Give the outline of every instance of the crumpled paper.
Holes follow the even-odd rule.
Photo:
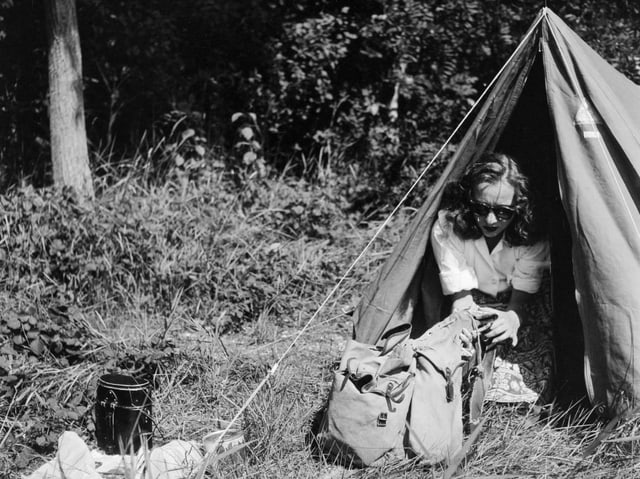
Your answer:
[[[156,479],[186,479],[203,462],[203,456],[197,443],[179,440],[175,440],[146,452],[141,448],[137,455],[107,455],[97,451],[90,451],[87,445],[76,433],[68,431],[62,434],[58,441],[58,450],[55,458],[45,464],[24,479],[111,479],[126,478],[145,479],[149,477]]]

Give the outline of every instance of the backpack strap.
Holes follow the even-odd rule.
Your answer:
[[[473,382],[471,392],[469,403],[469,415],[470,427],[472,431],[479,423],[483,408],[483,404],[486,393],[490,386],[493,372],[493,366],[497,349],[495,346],[487,351],[483,349],[481,342],[476,320],[474,318],[473,323],[473,328],[475,335],[475,357],[474,359],[475,365],[471,372]]]

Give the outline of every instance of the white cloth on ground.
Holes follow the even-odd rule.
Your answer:
[[[145,452],[141,449],[136,456],[120,455],[106,455],[94,450],[90,451],[85,442],[75,432],[65,431],[58,440],[58,448],[55,458],[46,463],[24,479],[81,479],[128,478],[142,479],[148,477],[155,479],[186,479],[203,462],[203,456],[197,443],[179,440],[174,440],[162,446],[152,449],[148,455],[145,464]],[[145,467],[149,474],[145,476]]]

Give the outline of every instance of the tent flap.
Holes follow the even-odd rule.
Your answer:
[[[557,138],[559,184],[572,238],[573,249],[572,253],[577,303],[584,331],[588,376],[586,380],[594,403],[607,405],[613,413],[621,412],[640,396],[640,358],[640,302],[637,283],[640,278],[640,217],[639,210],[640,176],[640,88],[619,73],[589,47],[556,16],[549,11],[548,21],[543,24],[543,53],[549,108]]]

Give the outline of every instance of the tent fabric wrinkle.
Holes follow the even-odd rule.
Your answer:
[[[532,187],[541,193],[551,227],[554,330],[558,365],[572,367],[563,374],[573,385],[571,377],[584,375],[583,389],[594,405],[603,406],[610,417],[639,404],[640,391],[640,329],[640,296],[636,292],[640,276],[640,87],[624,77],[595,52],[553,12],[546,7],[541,10],[517,48],[482,95],[460,130],[465,131],[445,168],[376,277],[366,289],[354,313],[354,339],[377,345],[386,331],[409,323],[416,332],[423,331],[448,313],[428,237],[446,184],[459,178],[466,168],[486,151],[499,150],[514,155],[531,178]]]

